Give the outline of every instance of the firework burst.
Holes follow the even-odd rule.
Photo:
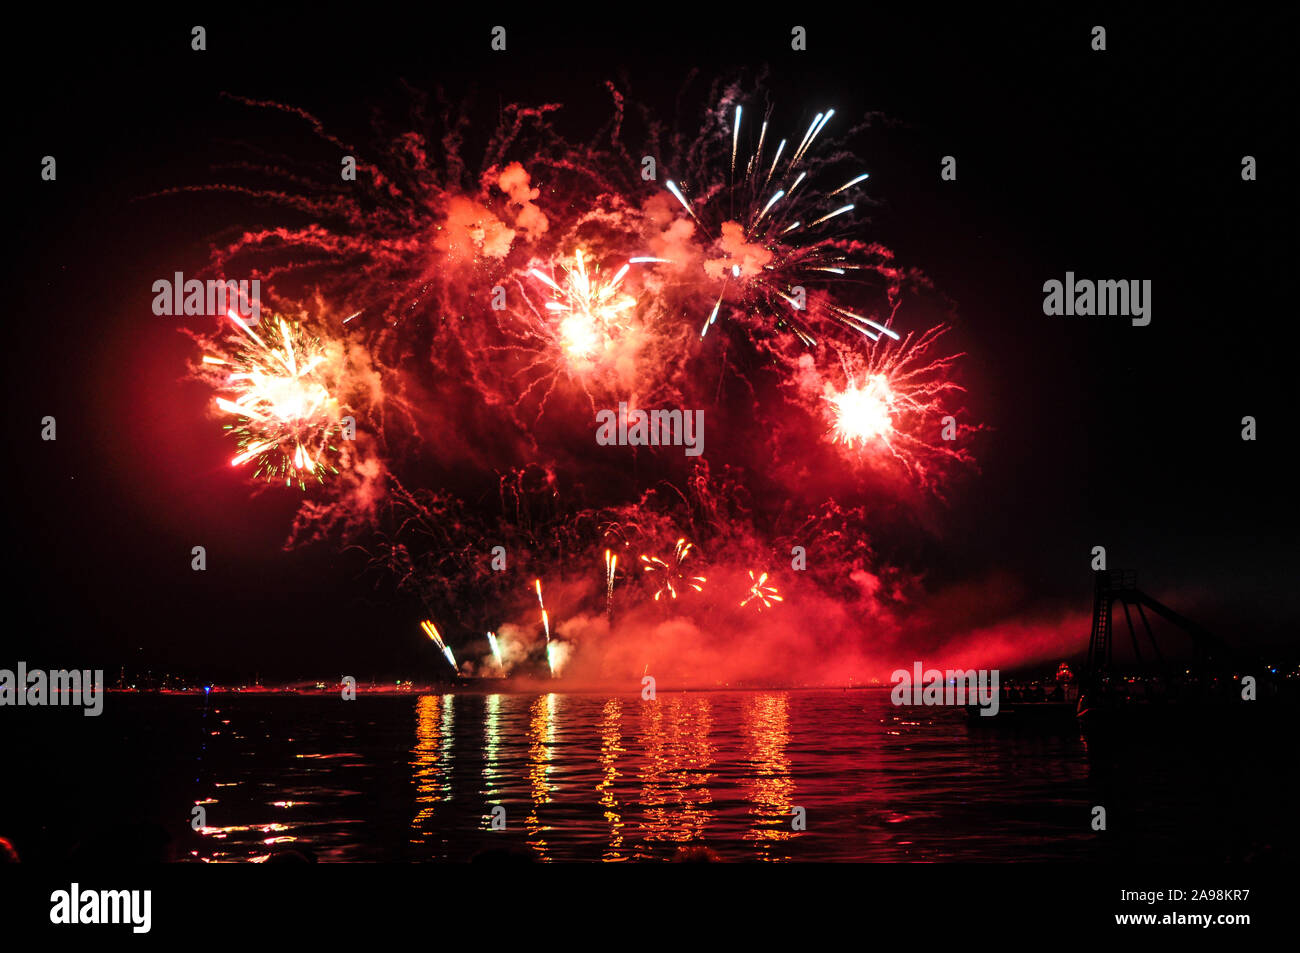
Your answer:
[[[823,380],[821,398],[828,438],[853,459],[886,459],[896,461],[922,485],[934,486],[941,482],[947,465],[974,462],[955,438],[972,428],[959,428],[949,400],[965,390],[951,376],[952,365],[962,354],[935,357],[929,352],[947,328],[937,327],[918,335],[910,334],[900,343],[880,346],[863,355],[840,352],[840,362],[844,383],[839,386],[831,380]]]
[[[650,259],[634,259],[620,268],[611,278],[605,279],[597,273],[589,273],[584,251],[580,248],[575,252],[572,265],[563,263],[564,279],[562,284],[539,268],[530,269],[529,274],[549,287],[554,296],[544,307],[556,320],[555,332],[567,356],[574,362],[592,361],[613,344],[614,337],[626,330],[625,320],[628,311],[636,307],[636,299],[622,290],[620,286],[632,263]]]
[[[887,253],[881,246],[854,239],[848,233],[856,206],[855,196],[870,176],[859,169],[832,180],[840,156],[820,157],[815,148],[835,111],[818,112],[799,141],[782,139],[773,146],[767,118],[762,119],[753,151],[744,156],[741,150],[743,107],[736,105],[730,127],[730,163],[725,182],[719,182],[719,173],[701,170],[694,196],[671,178],[664,186],[711,242],[702,263],[705,274],[718,284],[715,301],[699,332],[706,336],[728,302],[748,314],[766,316],[779,329],[788,330],[806,346],[816,345],[815,327],[821,325],[850,330],[873,342],[883,337],[899,338],[888,325],[838,303],[829,292],[837,284],[862,279],[870,272],[883,272]]]
[[[513,354],[524,362],[513,375],[525,382],[519,400],[537,399],[539,418],[560,381],[573,381],[594,408],[596,396],[592,391],[613,392],[643,363],[643,351],[654,344],[654,336],[645,326],[638,312],[640,302],[625,283],[633,266],[667,262],[651,256],[632,256],[611,272],[600,267],[585,249],[578,247],[571,257],[558,258],[546,266],[531,266],[520,283],[522,305],[512,312],[516,320],[500,328],[511,343],[489,346],[488,353]],[[540,288],[544,297],[537,301],[535,292]]]
[[[893,429],[892,415],[894,411],[895,397],[884,374],[867,375],[859,385],[850,380],[843,391],[828,398],[833,407],[834,419],[833,432],[835,441],[851,445],[863,446],[876,439],[887,441]]]
[[[217,407],[236,421],[225,426],[236,436],[240,452],[230,461],[234,467],[255,461],[255,475],[305,489],[308,478],[322,483],[327,474],[338,472],[332,461],[340,451],[332,442],[340,437],[341,410],[328,385],[327,354],[319,339],[308,334],[300,325],[277,316],[267,324],[262,337],[232,311],[227,315],[242,334],[231,356],[204,355],[203,366],[221,375],[217,385],[229,395],[216,398]]]
[[[675,545],[673,560],[671,564],[655,556],[640,555],[645,572],[654,574],[658,584],[654,596],[654,601],[659,601],[666,592],[672,600],[677,599],[679,592],[685,592],[688,588],[698,592],[703,591],[703,584],[707,581],[706,577],[688,575],[684,568],[684,564],[694,549],[693,545],[684,538],[679,538]]]

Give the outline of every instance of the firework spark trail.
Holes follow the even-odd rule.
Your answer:
[[[540,584],[540,578],[535,579],[535,590],[542,613],[542,618],[547,640],[549,643],[549,627]]]
[[[658,602],[666,591],[673,600],[678,599],[678,590],[684,591],[688,588],[701,593],[707,577],[686,575],[683,565],[693,549],[693,545],[684,538],[679,538],[675,545],[672,565],[654,556],[641,555],[644,571],[658,574],[659,585],[653,597]]]
[[[745,309],[768,315],[777,328],[787,328],[807,347],[818,344],[812,327],[821,321],[857,333],[873,343],[883,336],[898,339],[899,334],[886,324],[841,305],[814,289],[885,270],[879,260],[885,253],[880,246],[840,237],[822,227],[857,208],[854,201],[834,203],[826,201],[863,185],[870,173],[857,173],[826,192],[805,183],[820,177],[826,162],[812,160],[810,151],[835,112],[818,113],[782,167],[787,141],[782,138],[769,165],[762,160],[769,122],[763,120],[756,149],[746,161],[738,161],[743,109],[736,105],[730,140],[730,174],[724,187],[700,185],[702,207],[697,208],[675,179],[667,180],[665,188],[714,243],[703,268],[710,277],[722,282],[717,298],[699,334],[703,339],[716,322],[730,286]],[[699,174],[703,184],[712,182],[706,169]]]
[[[388,362],[390,370],[412,357],[411,333],[421,333],[424,317],[470,312],[479,305],[472,289],[508,284],[514,276],[528,274],[523,259],[556,258],[559,245],[546,238],[552,218],[572,225],[567,232],[553,231],[572,248],[584,201],[592,204],[586,215],[611,217],[633,185],[631,155],[619,140],[624,97],[609,83],[615,115],[588,143],[577,143],[560,134],[552,121],[561,104],[504,104],[485,149],[477,157],[466,154],[467,132],[478,120],[467,101],[452,101],[436,91],[437,104],[415,89],[408,119],[397,124],[378,116],[368,145],[345,148],[316,116],[289,104],[230,97],[248,106],[273,110],[306,122],[320,140],[357,158],[358,179],[340,188],[336,169],[306,165],[288,156],[233,166],[268,181],[264,188],[223,183],[162,190],[154,196],[210,191],[240,194],[308,216],[308,223],[242,229],[239,239],[213,249],[208,268],[218,275],[253,270],[268,284],[300,297],[312,291],[324,294],[345,312],[366,313],[366,320],[349,323],[367,337],[377,362]],[[485,393],[501,390],[497,357],[515,342],[499,340],[476,323],[438,322],[436,349],[446,355],[446,377]],[[552,207],[543,212],[530,176],[545,176]],[[526,340],[525,347],[545,353],[555,342]],[[628,264],[651,262],[650,256],[632,256]],[[551,380],[547,399],[559,382]]]
[[[303,490],[307,475],[322,483],[327,473],[338,473],[328,455],[339,451],[329,441],[339,428],[340,412],[338,401],[328,390],[321,369],[327,358],[319,340],[306,334],[297,323],[291,325],[282,317],[275,317],[264,340],[232,310],[226,315],[244,335],[234,356],[204,356],[201,364],[225,374],[219,385],[234,398],[218,397],[215,405],[238,420],[227,427],[238,439],[240,451],[230,462],[235,467],[256,459],[255,475],[292,484],[295,479]]]
[[[612,617],[613,599],[618,558],[610,549],[605,549],[605,556],[607,586],[606,609],[607,617]]]
[[[492,654],[499,669],[504,672],[504,665],[497,637],[494,632],[488,632],[487,636]]]
[[[739,604],[742,608],[754,601],[757,608],[761,612],[763,608],[770,608],[774,602],[784,602],[783,598],[779,595],[775,586],[767,584],[769,576],[767,571],[756,577],[753,570],[749,570],[750,586],[747,597]]]
[[[550,634],[549,617],[543,599],[540,578],[536,578],[535,583],[535,589],[541,611],[541,620],[543,625],[546,641],[546,657],[549,671],[553,678],[555,672],[555,667]]]
[[[234,163],[231,167],[268,179],[266,186],[217,183],[159,190],[150,197],[206,192],[237,194],[309,215],[306,225],[245,229],[237,240],[213,250],[212,267],[216,272],[238,271],[237,261],[250,257],[268,264],[259,271],[263,280],[284,282],[311,272],[326,279],[326,289],[384,301],[383,318],[399,322],[414,305],[441,295],[439,268],[447,262],[431,263],[426,252],[432,248],[458,259],[477,258],[483,265],[499,258],[516,234],[530,240],[545,232],[545,220],[526,193],[527,174],[505,157],[512,150],[607,192],[617,187],[607,177],[608,157],[564,140],[552,127],[550,117],[560,105],[508,105],[476,172],[461,151],[469,111],[444,102],[436,126],[427,128],[423,94],[413,115],[420,127],[376,128],[380,141],[361,149],[328,132],[320,119],[297,106],[233,96],[228,97],[250,107],[273,110],[302,120],[328,146],[357,158],[358,177],[350,186],[339,188],[337,172],[323,177],[287,155],[257,163]]]
[[[429,637],[438,647],[452,668],[454,672],[459,672],[458,667],[451,649],[445,643],[440,634],[434,625],[431,620],[425,620],[420,623],[421,627]]]

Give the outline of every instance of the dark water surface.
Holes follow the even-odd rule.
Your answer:
[[[667,860],[683,845],[706,845],[727,860],[818,861],[950,861],[1246,859],[1293,835],[1287,775],[1275,773],[1266,753],[1248,758],[1233,744],[1189,756],[1166,738],[1144,739],[1120,756],[1101,758],[1073,730],[1028,734],[972,730],[959,709],[895,708],[884,690],[666,693],[646,702],[636,695],[546,694],[363,696],[349,703],[330,696],[258,695],[171,696],[111,695],[98,719],[69,710],[9,709],[0,829],[29,858],[142,856],[157,838],[171,859],[257,861],[281,846],[307,846],[321,861],[468,860],[483,849],[504,847],[545,860]],[[1092,806],[1108,810],[1108,831],[1092,831]],[[493,808],[505,808],[505,831],[491,830]],[[202,831],[190,829],[195,804],[207,813]],[[792,830],[795,809],[806,811],[806,831]]]

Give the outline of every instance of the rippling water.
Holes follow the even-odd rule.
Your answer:
[[[646,703],[638,695],[546,694],[363,696],[350,704],[325,696],[259,695],[195,697],[112,696],[100,719],[64,719],[60,732],[82,750],[70,761],[33,742],[24,754],[63,778],[26,799],[27,820],[41,819],[43,844],[53,849],[77,839],[57,829],[66,808],[100,817],[106,830],[125,818],[142,818],[167,829],[173,856],[217,861],[262,859],[279,846],[305,846],[322,860],[464,860],[493,847],[548,860],[670,859],[681,845],[705,845],[727,860],[943,861],[1090,859],[1116,855],[1115,843],[1174,857],[1205,796],[1195,779],[1151,765],[1154,746],[1129,767],[1100,769],[1077,736],[971,732],[960,710],[895,708],[884,690],[672,693]],[[1089,828],[1090,807],[1101,799],[1124,812],[1119,835],[1100,839]],[[196,834],[189,824],[194,804],[203,807],[205,826]],[[493,808],[504,808],[504,830],[492,830]],[[795,808],[804,808],[807,830],[794,830]]]

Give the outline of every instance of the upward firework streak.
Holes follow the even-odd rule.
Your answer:
[[[693,545],[680,537],[675,544],[674,560],[671,565],[658,557],[642,555],[643,569],[647,572],[658,574],[659,586],[654,596],[654,601],[659,601],[664,593],[668,593],[671,599],[677,599],[679,589],[683,591],[688,587],[700,593],[707,578],[700,576],[687,576],[683,569],[683,564],[693,550]]]
[[[555,673],[554,657],[552,650],[549,625],[549,616],[545,608],[539,579],[535,579],[535,589],[541,611],[541,616],[546,642],[546,657],[550,673],[553,677]]]
[[[492,654],[499,669],[504,672],[504,666],[498,642],[497,636],[492,632],[488,632],[487,636]]]
[[[321,483],[326,474],[338,472],[328,460],[328,454],[338,450],[329,443],[339,424],[339,405],[326,387],[321,372],[326,356],[320,342],[280,317],[270,323],[265,340],[231,310],[227,316],[243,334],[243,345],[234,357],[204,356],[204,366],[231,369],[224,382],[234,398],[217,397],[217,407],[239,419],[228,427],[237,437],[241,452],[230,461],[234,467],[256,459],[255,475],[272,480],[283,479],[288,486],[296,480],[303,490],[308,475]]]
[[[788,141],[782,138],[768,161],[768,121],[763,120],[754,152],[740,164],[741,178],[736,178],[743,109],[737,106],[732,136],[731,173],[727,187],[711,195],[698,210],[673,180],[667,181],[666,188],[713,242],[719,257],[704,262],[707,274],[723,282],[717,299],[699,334],[703,338],[717,320],[730,286],[736,289],[745,307],[774,317],[779,327],[785,325],[808,347],[817,343],[812,331],[813,322],[825,320],[876,341],[883,335],[897,339],[899,335],[887,326],[813,293],[811,289],[873,268],[854,254],[865,250],[860,242],[836,238],[830,223],[853,211],[856,204],[836,196],[847,196],[869,178],[868,173],[855,174],[827,192],[814,183],[824,171],[809,152],[833,116],[834,110],[817,114],[797,146],[787,149]]]
[[[434,625],[430,620],[425,620],[420,623],[422,628],[429,637],[438,647],[454,671],[458,671],[457,664],[451,650],[445,643],[440,634]]]
[[[612,612],[613,598],[618,559],[617,554],[613,554],[610,549],[605,549],[605,558],[607,582],[607,615],[612,617]]]

